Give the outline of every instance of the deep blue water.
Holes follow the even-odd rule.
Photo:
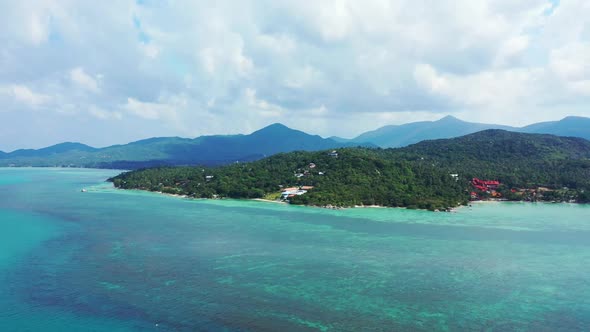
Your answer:
[[[0,169],[0,331],[171,331],[217,330],[295,331],[488,330],[575,331],[590,329],[590,207],[571,204],[488,203],[460,209],[457,213],[437,213],[396,209],[354,209],[337,211],[249,201],[215,201],[189,200],[148,193],[116,190],[102,181],[118,172],[99,170],[51,169]]]

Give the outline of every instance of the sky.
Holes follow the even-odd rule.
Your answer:
[[[247,133],[276,122],[313,134],[349,137],[386,125],[437,119],[449,114],[467,121],[517,125],[560,119],[569,115],[590,116],[590,0],[435,0],[359,0],[159,1],[0,0],[0,150],[9,151],[19,148],[37,148],[70,140],[100,147],[156,136],[196,137],[201,135]]]

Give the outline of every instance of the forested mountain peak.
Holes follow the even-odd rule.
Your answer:
[[[465,122],[451,115],[448,115],[436,121],[432,121],[435,122]]]
[[[290,128],[280,123],[275,123],[270,125],[253,132],[248,136],[257,137],[262,137],[270,139],[279,138],[285,138],[308,137],[318,137],[320,136],[308,134],[302,131]]]
[[[281,123],[274,123],[255,131],[251,134],[262,132],[281,131],[290,131],[294,130]]]

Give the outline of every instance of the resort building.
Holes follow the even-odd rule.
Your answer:
[[[309,190],[313,189],[313,186],[303,186],[299,188],[295,187],[285,188],[281,193],[281,200],[285,200],[292,197],[301,195],[305,194]]]

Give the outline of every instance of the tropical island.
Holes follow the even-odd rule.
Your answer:
[[[277,154],[257,161],[216,167],[191,166],[150,168],[127,172],[110,179],[117,188],[146,190],[197,198],[229,198],[246,199],[261,198],[287,201],[292,204],[341,207],[368,206],[402,207],[435,210],[447,210],[472,200],[491,199],[590,203],[590,140],[541,134],[527,134],[496,130],[487,130],[457,138],[425,141],[403,148],[386,149],[357,147],[308,152],[299,151]]]

